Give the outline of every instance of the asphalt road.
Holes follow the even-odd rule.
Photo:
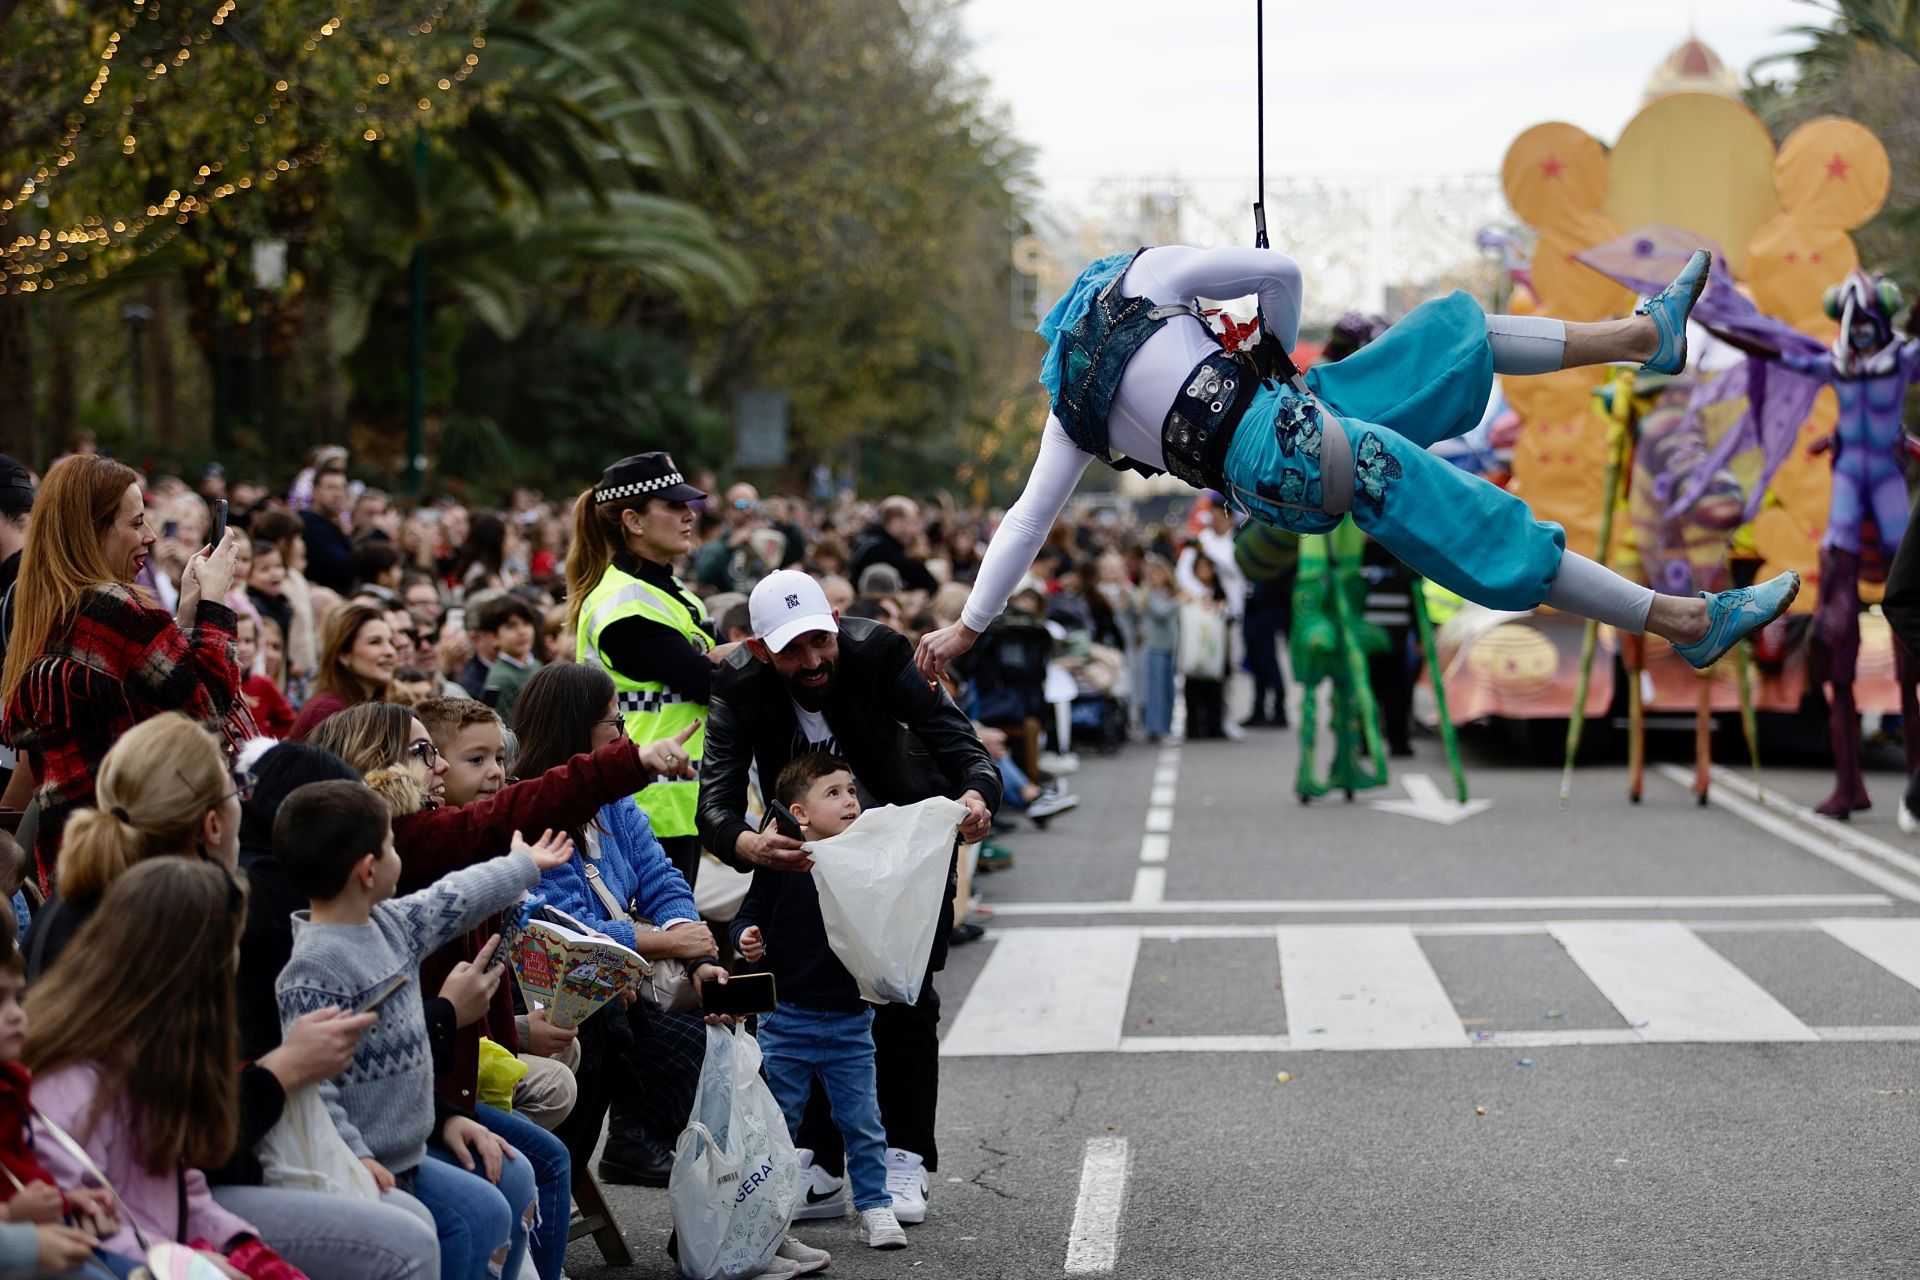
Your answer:
[[[1712,806],[1696,806],[1682,771],[1650,770],[1644,804],[1629,805],[1619,767],[1583,768],[1568,807],[1557,804],[1558,772],[1470,743],[1471,795],[1493,804],[1448,826],[1368,804],[1424,794],[1415,773],[1449,791],[1436,741],[1422,737],[1385,792],[1303,806],[1292,797],[1295,736],[1265,731],[1242,742],[1130,747],[1115,758],[1089,757],[1073,780],[1080,810],[1007,839],[1017,864],[979,882],[995,913],[987,940],[958,950],[939,983],[947,1008],[940,1153],[929,1217],[902,1251],[878,1255],[854,1241],[852,1220],[801,1226],[841,1276],[1663,1277],[1920,1276],[1912,1165],[1920,1150],[1920,842],[1894,829],[1897,774],[1869,778],[1880,806],[1845,830],[1805,814],[1827,785],[1817,769],[1770,770],[1763,807],[1744,768],[1722,773]],[[665,1192],[608,1189],[638,1263],[608,1270],[586,1240],[570,1253],[571,1276],[667,1277]]]

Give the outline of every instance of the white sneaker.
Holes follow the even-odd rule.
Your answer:
[[[800,1194],[796,1201],[793,1219],[797,1221],[833,1219],[842,1217],[847,1213],[846,1179],[832,1175],[814,1165],[812,1149],[796,1149],[801,1175]]]
[[[905,1247],[907,1240],[905,1233],[891,1208],[883,1206],[862,1211],[859,1216],[858,1232],[860,1239],[875,1249],[895,1249]]]
[[[776,1258],[796,1263],[799,1269],[792,1274],[805,1275],[824,1270],[831,1261],[831,1253],[813,1247],[791,1235],[787,1235],[776,1252]]]
[[[792,1280],[803,1273],[800,1268],[800,1264],[776,1253],[764,1270],[757,1274],[755,1280]]]
[[[1039,767],[1044,772],[1059,775],[1073,774],[1080,766],[1080,758],[1073,752],[1060,753],[1050,752],[1041,752],[1038,758]]]
[[[1069,793],[1050,791],[1036,798],[1027,805],[1026,814],[1035,825],[1043,828],[1046,821],[1053,817],[1078,807],[1081,802],[1079,796]]]
[[[893,1198],[893,1212],[900,1223],[912,1225],[923,1223],[926,1217],[931,1184],[919,1154],[896,1148],[886,1148],[886,1189]]]
[[[1899,831],[1909,834],[1920,834],[1920,819],[1909,808],[1904,799],[1897,806],[1897,823]]]

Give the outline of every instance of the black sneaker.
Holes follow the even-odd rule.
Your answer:
[[[598,1179],[604,1183],[653,1187],[667,1187],[672,1166],[672,1152],[661,1143],[649,1139],[636,1146],[623,1146],[619,1152],[604,1154],[598,1165]]]
[[[971,922],[963,922],[952,927],[950,931],[949,942],[950,946],[963,945],[977,940],[984,936],[984,929],[980,926]]]

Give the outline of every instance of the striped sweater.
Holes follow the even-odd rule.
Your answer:
[[[529,854],[516,852],[444,876],[427,889],[376,905],[365,925],[315,924],[307,911],[294,912],[292,953],[275,986],[283,1032],[302,1014],[324,1007],[354,1008],[386,980],[404,974],[410,981],[381,1007],[379,1021],[365,1033],[349,1070],[320,1087],[341,1136],[360,1158],[373,1157],[395,1174],[412,1170],[425,1156],[435,1117],[433,1064],[422,1004],[420,959],[513,903],[539,882],[539,872]]]

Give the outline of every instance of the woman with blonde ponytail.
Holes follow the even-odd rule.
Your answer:
[[[30,983],[51,965],[94,911],[110,886],[133,866],[156,857],[175,856],[212,860],[231,870],[237,866],[241,807],[251,790],[251,777],[230,770],[218,743],[208,731],[181,713],[169,712],[143,722],[120,738],[101,765],[96,792],[99,808],[83,810],[71,816],[57,866],[58,893],[34,917],[25,945]]]

